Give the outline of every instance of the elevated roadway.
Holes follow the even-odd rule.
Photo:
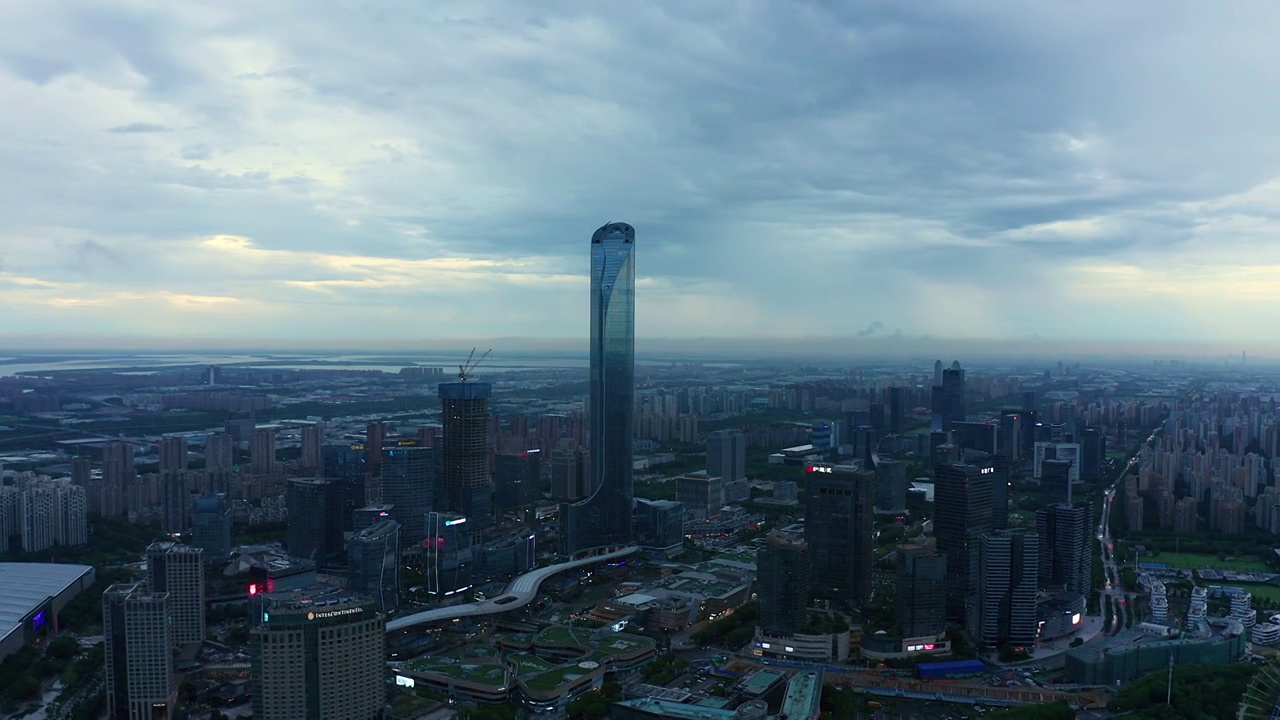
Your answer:
[[[416,626],[464,618],[504,613],[524,607],[536,597],[541,583],[548,578],[559,573],[597,563],[621,559],[638,552],[640,547],[630,546],[609,553],[547,566],[533,570],[514,579],[502,594],[494,598],[476,602],[437,608],[397,618],[387,623],[386,629],[389,634]]]

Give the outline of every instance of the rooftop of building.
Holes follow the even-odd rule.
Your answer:
[[[531,690],[546,692],[555,690],[563,686],[572,684],[586,675],[598,670],[603,666],[605,658],[593,654],[580,660],[559,665],[540,673],[520,677],[520,681]]]
[[[384,519],[354,533],[351,540],[360,540],[383,539],[398,532],[400,528],[399,523],[389,519]]]
[[[447,658],[451,658],[457,660],[464,660],[486,658],[496,658],[500,656],[499,650],[491,646],[480,644],[458,646],[432,655],[430,659]]]
[[[1223,628],[1212,628],[1208,635],[1185,633],[1177,637],[1169,637],[1148,634],[1138,628],[1126,629],[1119,634],[1095,644],[1089,644],[1068,650],[1066,655],[1088,662],[1097,662],[1109,654],[1126,652],[1141,648],[1148,648],[1152,649],[1175,646],[1193,646],[1206,643],[1219,642],[1229,639],[1231,626]]]
[[[621,701],[615,704],[625,707],[644,711],[656,717],[673,718],[680,720],[734,720],[737,713],[733,710],[711,708],[695,705],[650,698],[641,698]]]
[[[656,646],[656,641],[647,637],[623,633],[616,633],[601,641],[596,648],[597,653],[616,658],[632,656],[653,650]]]
[[[49,598],[56,597],[69,589],[85,582],[92,584],[96,572],[92,566],[74,564],[46,563],[4,562],[0,566],[0,639],[6,638],[12,633],[20,629],[23,620]]]
[[[316,583],[305,587],[260,594],[273,610],[334,610],[371,604],[369,599],[349,592],[341,586],[321,583]]]
[[[782,706],[782,716],[794,720],[819,717],[821,696],[823,684],[821,671],[808,671],[794,674],[788,681],[786,692]]]
[[[150,544],[147,548],[148,554],[157,553],[202,554],[204,549],[197,547],[172,541],[157,541]]]
[[[292,570],[303,571],[315,568],[315,563],[309,560],[289,556],[280,544],[238,546],[232,550],[232,560],[224,570],[224,574],[231,575],[246,573],[252,568],[261,568],[273,573],[286,572]]]
[[[749,695],[756,696],[764,693],[775,684],[786,677],[784,673],[771,670],[758,670],[749,674],[737,683],[737,687],[743,692]]]
[[[518,676],[525,676],[545,672],[555,667],[555,664],[533,655],[526,653],[513,653],[507,658],[515,667]]]
[[[551,644],[570,647],[575,647],[587,650],[591,648],[592,630],[584,628],[578,628],[558,625],[548,627],[538,632],[534,639],[534,644]]]
[[[432,657],[410,663],[408,669],[413,672],[426,673],[434,673],[470,683],[498,688],[507,687],[509,679],[506,666],[501,660],[491,659],[459,660],[451,658]]]

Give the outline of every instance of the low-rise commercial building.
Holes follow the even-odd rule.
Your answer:
[[[1068,682],[1089,685],[1113,685],[1134,679],[1144,674],[1166,668],[1171,656],[1176,664],[1197,663],[1229,663],[1240,657],[1245,650],[1246,635],[1239,623],[1232,621],[1218,621],[1219,625],[1206,635],[1198,637],[1189,634],[1176,637],[1154,635],[1138,629],[1125,631],[1100,643],[1087,645],[1066,652],[1064,670]]]

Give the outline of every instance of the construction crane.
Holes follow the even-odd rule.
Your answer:
[[[476,349],[474,347],[469,355],[467,360],[463,365],[459,365],[458,379],[463,383],[468,382],[475,367],[486,358],[491,353],[491,349],[484,352],[479,358],[475,358]]]

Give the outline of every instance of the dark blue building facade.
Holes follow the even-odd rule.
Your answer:
[[[635,291],[634,228],[626,223],[609,223],[594,232],[591,242],[589,413],[590,472],[587,498],[562,508],[563,549],[566,555],[576,556],[629,544],[632,539]]]

